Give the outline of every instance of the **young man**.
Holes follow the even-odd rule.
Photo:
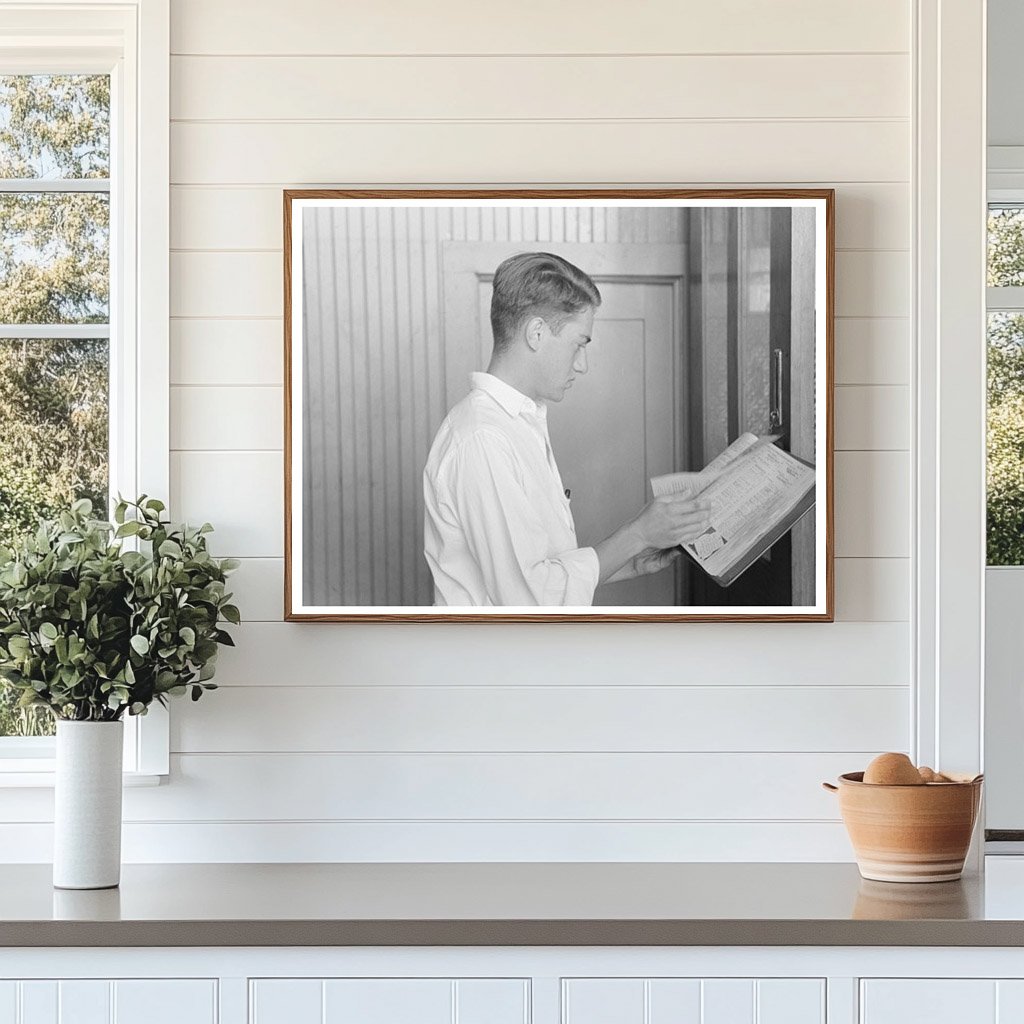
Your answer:
[[[596,285],[584,272],[556,255],[540,252],[519,254],[504,261],[495,271],[491,312],[494,348],[487,372],[471,374],[471,392],[451,409],[435,437],[424,471],[425,515],[425,552],[434,580],[436,606],[590,606],[597,584],[660,571],[679,554],[678,545],[699,535],[708,523],[705,506],[677,496],[655,499],[609,537],[592,547],[579,547],[569,502],[552,453],[546,422],[546,403],[561,402],[578,377],[585,374],[595,312],[602,299]]]

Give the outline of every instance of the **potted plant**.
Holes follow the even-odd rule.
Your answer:
[[[21,707],[45,706],[56,718],[57,766],[55,804],[54,885],[61,888],[107,888],[119,884],[120,858],[123,716],[145,714],[154,700],[166,706],[169,696],[188,694],[196,701],[211,684],[219,644],[234,645],[222,622],[239,623],[239,613],[225,587],[226,575],[240,563],[212,557],[205,546],[210,524],[194,528],[168,522],[161,501],[143,496],[135,501],[118,500],[113,524],[93,518],[91,502],[82,499],[17,542],[12,550],[0,548],[0,677],[21,692]],[[127,538],[138,538],[140,550],[125,550]]]

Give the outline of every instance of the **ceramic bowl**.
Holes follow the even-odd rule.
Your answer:
[[[838,787],[824,782],[825,789],[838,793],[841,814],[852,843],[860,873],[864,878],[878,881],[922,883],[956,880],[961,876],[980,805],[982,776],[957,776],[958,781],[917,785],[878,785],[863,783],[863,772],[841,774]]]

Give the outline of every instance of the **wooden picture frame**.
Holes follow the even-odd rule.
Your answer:
[[[291,621],[376,622],[513,622],[832,621],[834,616],[833,453],[835,195],[832,189],[376,190],[284,190],[285,459],[285,619]],[[589,365],[597,364],[603,337],[607,363],[563,402],[547,403],[554,468],[578,495],[569,514],[585,550],[614,516],[652,500],[649,479],[668,473],[696,473],[746,431],[771,437],[762,443],[812,467],[809,496],[770,535],[777,538],[730,587],[719,587],[699,565],[712,539],[725,551],[740,512],[663,572],[601,587],[592,594],[612,605],[434,605],[438,590],[423,549],[423,473],[431,439],[447,413],[468,391],[464,370],[485,371],[490,335],[486,322],[493,270],[518,252],[550,252],[583,270],[601,292]],[[590,405],[576,397],[590,386]]]

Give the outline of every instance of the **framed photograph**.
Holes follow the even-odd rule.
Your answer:
[[[286,619],[337,621],[590,621],[833,620],[832,412],[834,253],[833,190],[390,190],[286,190],[284,194]]]

